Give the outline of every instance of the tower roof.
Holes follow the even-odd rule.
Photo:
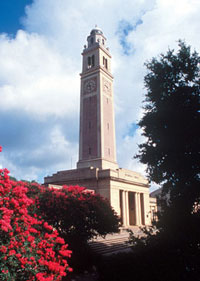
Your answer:
[[[105,50],[106,48],[106,37],[104,35],[102,30],[96,25],[95,28],[92,29],[88,37],[87,38],[87,42],[88,44],[84,46],[84,52],[87,51],[89,50],[87,49],[96,48],[98,46],[100,46],[104,48]]]
[[[100,34],[104,35],[103,34],[102,30],[98,27],[97,28],[97,24],[94,29],[91,30],[90,35]]]

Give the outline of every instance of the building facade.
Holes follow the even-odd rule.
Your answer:
[[[79,145],[79,160],[77,164],[77,169],[60,171],[44,179],[45,185],[77,185],[84,186],[105,197],[110,201],[111,205],[121,218],[124,227],[136,225],[151,225],[151,204],[149,194],[149,185],[147,180],[140,174],[132,171],[120,168],[117,163],[116,156],[115,129],[113,91],[113,77],[111,71],[111,56],[107,45],[107,41],[101,29],[95,27],[87,38],[87,42],[82,53],[82,64],[80,97],[80,122]]]

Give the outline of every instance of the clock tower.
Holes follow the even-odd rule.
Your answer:
[[[113,96],[113,77],[111,73],[111,56],[109,50],[106,45],[106,39],[101,29],[94,27],[87,38],[87,45],[85,45],[82,54],[83,58],[82,65],[81,81],[80,100],[80,124],[79,147],[79,160],[77,164],[77,168],[95,167],[101,169],[109,169],[107,168],[117,169],[118,167],[116,160],[115,130]]]
[[[87,42],[82,53],[82,64],[80,98],[80,123],[79,146],[79,159],[76,169],[58,171],[51,176],[46,176],[43,183],[47,186],[59,188],[63,185],[76,185],[83,186],[95,193],[97,193],[108,199],[111,205],[121,218],[124,227],[146,225],[151,224],[151,219],[149,214],[156,212],[156,201],[149,198],[149,187],[147,179],[138,173],[118,167],[116,159],[115,132],[114,112],[113,91],[113,77],[111,73],[111,56],[109,50],[106,45],[106,39],[101,29],[94,27],[87,38]]]

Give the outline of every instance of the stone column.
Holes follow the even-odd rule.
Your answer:
[[[138,225],[141,225],[141,205],[140,202],[141,204],[140,199],[140,193],[137,193],[138,208]]]
[[[135,212],[135,225],[138,225],[138,205],[137,194],[138,193],[134,192],[134,198]]]
[[[123,213],[123,225],[126,226],[127,225],[127,221],[126,206],[126,195],[124,189],[122,192],[122,199]]]
[[[126,210],[126,225],[129,226],[130,225],[129,216],[129,204],[128,191],[125,191],[125,196]]]
[[[149,194],[144,193],[144,211],[145,225],[151,224],[150,208],[149,207]]]

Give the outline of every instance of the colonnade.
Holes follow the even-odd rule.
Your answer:
[[[124,226],[137,225],[144,225],[145,223],[145,213],[144,198],[144,194],[139,192],[131,192],[124,190],[120,190],[121,194],[120,198],[121,202],[121,215],[123,223]]]

